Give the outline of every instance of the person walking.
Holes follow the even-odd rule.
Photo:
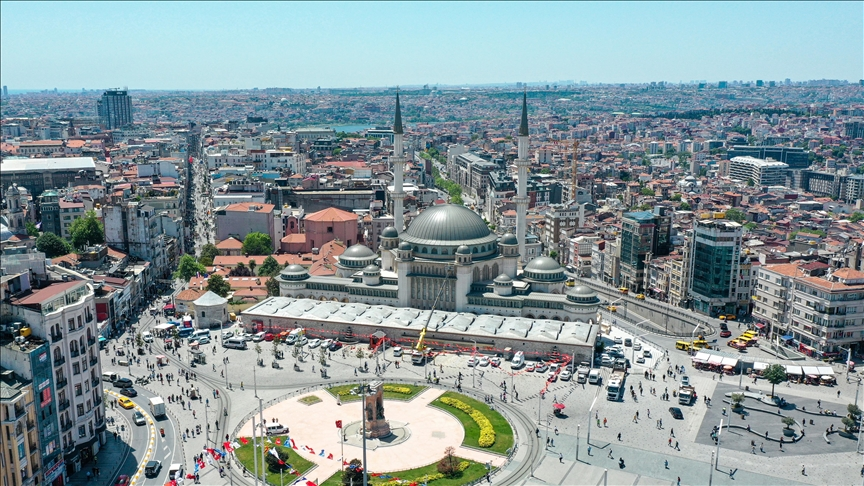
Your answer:
[[[802,467],[801,474],[806,476],[806,470],[804,465],[802,465]]]
[[[674,432],[674,428],[671,428],[670,430],[670,434],[674,439],[675,435]]]
[[[559,453],[559,462],[563,464],[563,453]]]
[[[605,417],[604,416],[603,423],[604,428],[607,427],[607,418]]]
[[[620,431],[617,435],[618,442],[619,441],[621,441],[621,435]]]
[[[671,447],[672,447],[671,441],[672,443],[672,439],[671,436],[668,440],[668,446]]]
[[[675,448],[678,452],[679,450],[680,452],[679,443],[677,440],[675,443]]]
[[[588,455],[591,456],[592,454],[592,447],[589,445],[587,448]],[[864,476],[864,467],[862,467],[862,476]]]
[[[613,459],[614,459],[612,454],[612,450],[610,449],[608,454],[608,458]]]
[[[665,460],[664,463],[664,467],[665,469],[669,469],[668,460]]]

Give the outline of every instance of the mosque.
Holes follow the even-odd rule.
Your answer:
[[[487,314],[553,321],[595,323],[600,301],[596,293],[586,286],[568,286],[564,270],[554,259],[543,256],[534,258],[519,269],[520,257],[525,254],[526,219],[529,200],[526,189],[528,158],[528,137],[527,98],[523,96],[522,113],[518,136],[518,156],[515,162],[518,172],[516,235],[508,233],[500,237],[491,231],[479,215],[464,206],[449,204],[433,206],[421,212],[405,229],[403,219],[403,169],[407,159],[404,154],[400,101],[397,92],[394,128],[394,151],[391,158],[394,176],[393,203],[394,225],[382,231],[378,253],[361,244],[352,245],[339,257],[336,276],[311,276],[301,265],[289,265],[278,275],[281,297],[419,309],[434,309],[460,313]]]

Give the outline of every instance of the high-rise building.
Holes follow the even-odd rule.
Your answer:
[[[845,137],[853,139],[860,138],[864,138],[864,120],[859,119],[856,119],[845,122],[844,126],[845,130]]]
[[[621,285],[630,289],[635,292],[645,290],[645,262],[651,258],[668,255],[671,250],[671,227],[672,221],[671,214],[666,207],[656,206],[653,212],[647,211],[624,213],[622,220],[622,230],[620,244],[620,279]]]
[[[97,115],[100,119],[100,123],[107,129],[114,129],[124,127],[132,124],[132,112],[131,99],[126,90],[109,90],[104,92],[102,98],[97,101]]]
[[[741,274],[741,253],[743,228],[741,224],[732,221],[710,219],[696,221],[689,235],[689,297],[692,301],[694,310],[700,313],[713,316],[724,314],[736,314],[738,305],[738,287],[743,278]]]
[[[800,147],[772,146],[757,146],[735,145],[727,151],[726,159],[730,159],[740,156],[749,156],[761,159],[765,159],[770,158],[788,165],[790,169],[805,169],[810,166],[809,153]]]
[[[8,97],[8,88],[5,84],[2,88],[3,98]]]
[[[4,457],[4,466],[0,472],[0,483],[9,485],[42,483],[36,478],[40,468],[38,434],[36,427],[36,414],[33,393],[32,381],[16,375],[14,371],[0,368],[0,416],[2,423],[0,427],[0,452]],[[5,451],[14,451],[11,455]]]
[[[784,186],[786,183],[786,177],[789,167],[787,164],[773,160],[768,160],[760,159],[749,156],[741,156],[730,159],[729,174],[731,178],[743,181],[752,181],[753,185],[764,186]]]

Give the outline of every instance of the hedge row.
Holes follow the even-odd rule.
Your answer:
[[[459,400],[447,397],[441,397],[440,402],[458,409],[466,413],[477,423],[480,428],[480,433],[478,445],[485,448],[491,447],[495,441],[495,432],[491,423],[487,417],[469,405]]]

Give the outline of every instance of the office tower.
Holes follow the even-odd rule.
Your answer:
[[[789,167],[787,164],[773,160],[768,160],[760,159],[749,156],[741,156],[730,159],[729,174],[732,179],[743,181],[752,181],[753,185],[762,186],[784,186],[786,182],[786,178]]]
[[[121,128],[132,124],[132,113],[131,100],[126,90],[109,90],[104,92],[102,98],[97,101],[97,114],[102,125],[107,129],[112,129]]]
[[[5,84],[2,88],[2,93],[4,98],[7,97],[8,97],[8,88]]]
[[[788,165],[790,169],[807,169],[810,165],[809,153],[800,147],[770,146],[757,146],[735,145],[727,151],[726,159],[731,159],[738,156],[750,156],[755,158],[764,159],[770,158]]]
[[[671,248],[671,229],[672,221],[671,214],[665,206],[656,206],[653,212],[645,211],[624,213],[622,220],[622,230],[620,244],[620,274],[621,284],[635,292],[644,290],[645,270],[645,263],[652,258],[669,255]]]
[[[723,88],[727,88],[728,84],[727,81],[719,81],[718,84],[718,88],[725,89]]]
[[[711,219],[709,220],[696,220],[689,236],[690,249],[689,253],[690,279],[689,295],[693,303],[693,309],[700,313],[713,316],[724,314],[735,314],[738,310],[738,287],[743,279],[741,272],[741,252],[743,228],[741,224],[732,221]]]
[[[845,122],[844,126],[845,130],[845,137],[853,139],[858,138],[864,138],[864,120],[860,119],[856,119]]]

